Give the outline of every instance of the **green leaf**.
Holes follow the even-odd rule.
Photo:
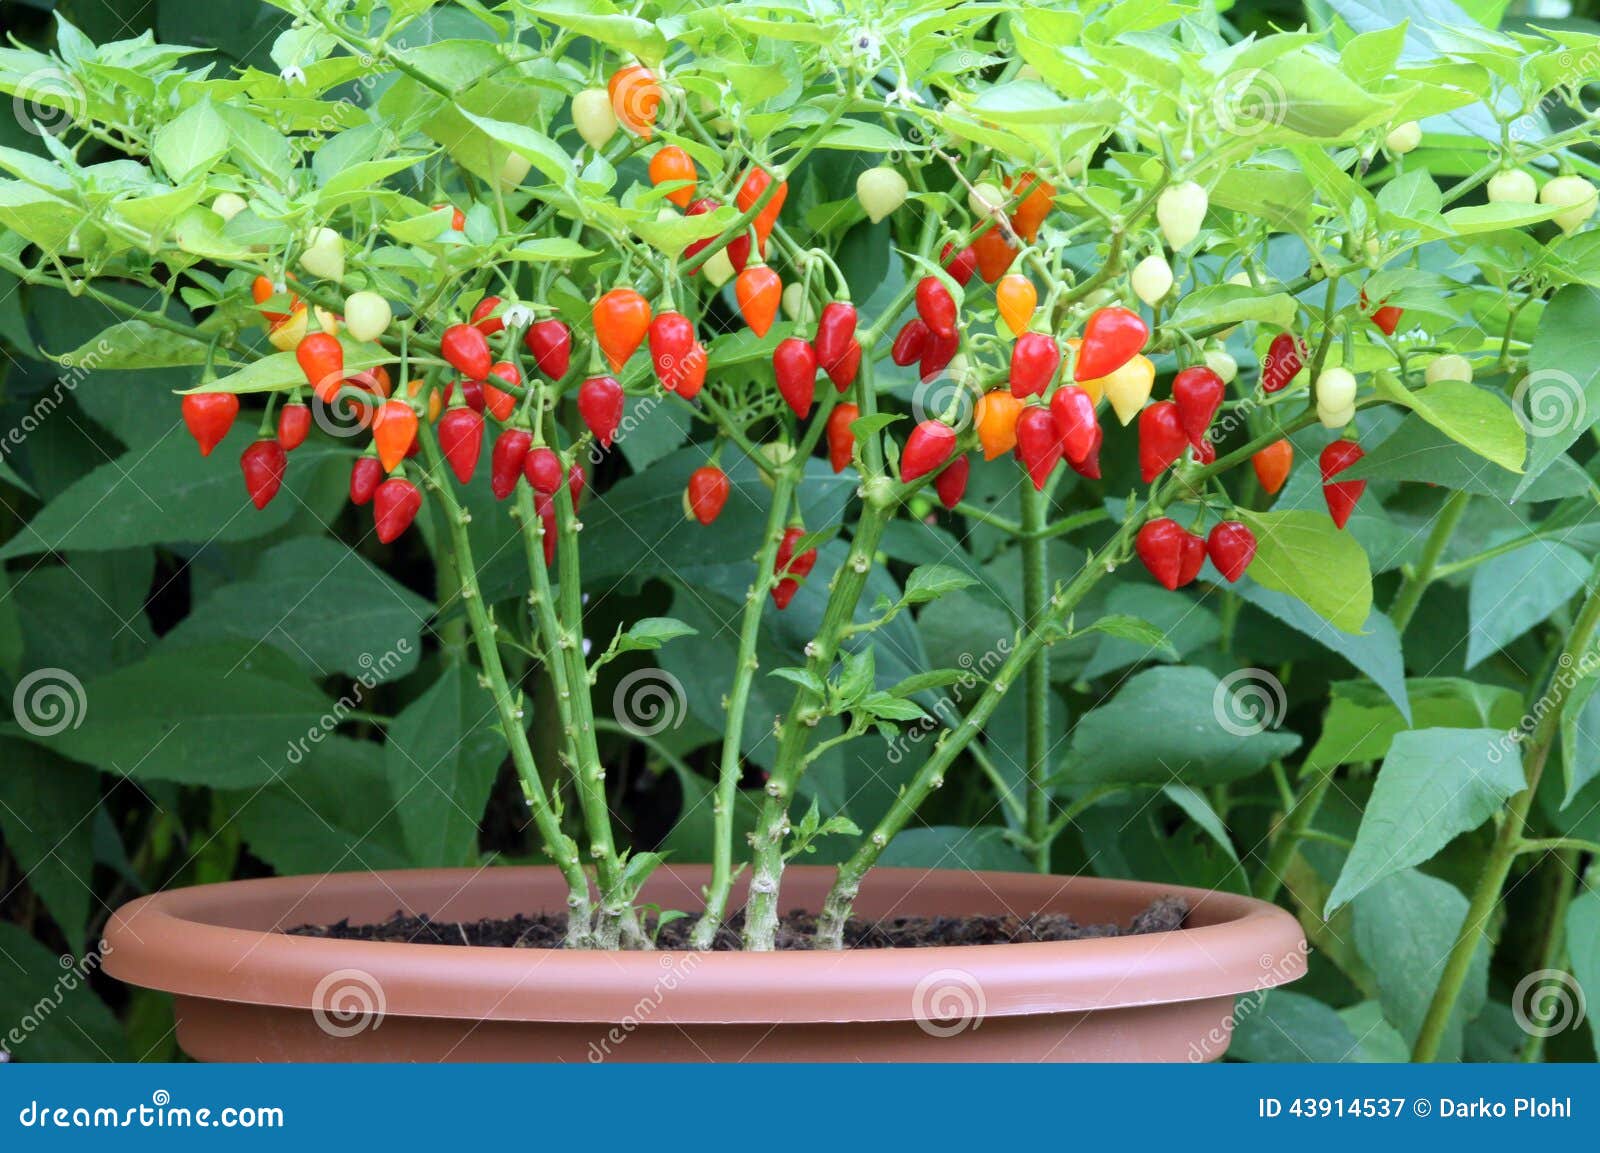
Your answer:
[[[1513,473],[1520,473],[1527,453],[1527,438],[1522,425],[1500,394],[1464,381],[1441,381],[1413,392],[1401,386],[1389,374],[1381,373],[1374,377],[1380,394],[1411,409],[1424,420],[1478,455]]]
[[[1479,564],[1472,571],[1468,601],[1469,632],[1465,665],[1469,670],[1545,620],[1587,586],[1592,567],[1587,558],[1569,546],[1550,540],[1538,540],[1514,551]]]
[[[1226,684],[1206,669],[1194,667],[1157,667],[1138,673],[1109,701],[1082,715],[1075,728],[1062,781],[1071,784],[1133,783],[1211,785],[1247,776],[1295,750],[1301,741],[1295,733],[1267,731],[1271,724],[1281,721],[1285,706],[1282,687],[1263,681]],[[1254,717],[1249,717],[1250,705],[1267,705]],[[1251,699],[1255,688],[1272,700]]]
[[[1412,710],[1410,723],[1391,699],[1374,686],[1362,681],[1338,681],[1331,686],[1331,699],[1319,739],[1305,759],[1303,772],[1328,771],[1340,765],[1378,761],[1385,757],[1395,736],[1410,729],[1447,728],[1497,728],[1502,734],[1518,725],[1523,713],[1522,699],[1515,690],[1482,684],[1459,678],[1414,678],[1406,682],[1406,695]]]
[[[147,659],[85,683],[75,724],[37,742],[73,759],[140,780],[166,780],[217,787],[246,787],[275,779],[329,719],[337,719],[327,698],[314,688],[294,664],[271,647],[221,644],[178,651],[160,651]]]
[[[1244,996],[1236,1010],[1237,1020],[1227,1052],[1228,1058],[1259,1063],[1292,1063],[1299,1062],[1340,1063],[1360,1060],[1358,1039],[1338,1012],[1313,996],[1277,987],[1267,992]]]
[[[1257,552],[1248,574],[1259,585],[1295,596],[1323,618],[1346,632],[1359,632],[1367,620],[1372,604],[1372,585],[1367,555],[1351,534],[1337,528],[1326,514],[1307,510],[1259,513],[1240,510],[1239,514],[1257,536]]]
[[[203,365],[207,360],[208,345],[186,336],[136,319],[114,325],[74,350],[57,357],[62,365],[91,372],[121,369]]]
[[[89,974],[98,967],[98,953],[67,957],[67,962],[32,938],[21,926],[0,920],[0,1017],[7,1022],[7,1032],[0,1035],[0,1049],[23,1061],[67,1061],[78,1062],[127,1060],[126,1045],[120,1025],[89,985]]]
[[[1168,321],[1175,327],[1191,330],[1218,328],[1255,320],[1280,329],[1292,327],[1296,309],[1295,298],[1280,292],[1266,292],[1247,285],[1217,284],[1202,287],[1182,296]]]
[[[1174,660],[1179,656],[1178,651],[1168,638],[1167,633],[1142,618],[1129,615],[1110,615],[1098,619],[1073,635],[1083,635],[1099,632],[1116,639],[1125,641],[1144,649],[1153,650]]]
[[[1600,890],[1591,886],[1586,888],[1573,899],[1569,907],[1565,926],[1573,976],[1584,993],[1588,1006],[1600,1004]],[[1596,1054],[1600,1056],[1600,1020],[1591,1009],[1588,1019]]]
[[[1561,207],[1553,205],[1494,202],[1451,209],[1443,214],[1444,221],[1459,236],[1467,236],[1507,229],[1520,229],[1549,220],[1561,211]]]
[[[679,620],[669,617],[648,617],[639,620],[624,632],[619,632],[611,647],[618,653],[658,650],[665,643],[678,637],[696,635],[698,630]]]
[[[227,151],[229,143],[228,126],[208,99],[201,99],[158,130],[152,149],[152,156],[174,184],[184,184],[193,176],[203,175]]]
[[[495,777],[507,747],[500,728],[497,708],[489,693],[478,684],[476,670],[460,664],[450,664],[424,694],[408,706],[389,726],[385,748],[386,773],[410,859],[418,866],[451,866],[471,863],[477,860],[477,834]]]
[[[533,239],[522,243],[506,254],[508,259],[529,262],[575,261],[598,255],[596,251],[587,248],[572,239],[563,237]]]
[[[398,679],[416,668],[421,647],[420,632],[432,616],[433,606],[395,581],[348,546],[332,539],[299,537],[283,542],[264,554],[251,578],[222,584],[161,641],[164,648],[235,639],[243,643],[271,644],[317,678],[342,673],[371,685]]]
[[[663,60],[667,51],[667,39],[656,25],[634,16],[619,14],[610,3],[582,3],[577,0],[525,0],[519,7],[540,19],[586,36],[605,48],[632,54],[648,65],[655,66]]]
[[[978,580],[962,570],[943,564],[930,564],[917,567],[907,577],[903,599],[905,603],[913,605],[930,602],[949,593],[978,584]]]
[[[1525,788],[1520,752],[1502,730],[1431,728],[1397,734],[1378,774],[1374,790],[1364,812],[1356,840],[1326,906],[1325,918],[1392,873],[1426,862],[1454,838],[1483,824],[1511,797]]]
[[[880,867],[912,867],[924,869],[953,869],[987,871],[1032,872],[1032,865],[1012,843],[1005,839],[1005,830],[994,826],[967,827],[955,826],[932,826],[907,829],[894,837],[879,858]]]
[[[300,764],[286,771],[282,780],[260,788],[221,793],[224,809],[232,815],[250,851],[283,875],[403,868],[418,864],[405,849],[398,812],[414,798],[400,799],[391,793],[381,744],[332,735],[307,750]]]
[[[171,434],[152,448],[136,448],[82,477],[44,507],[0,549],[0,559],[54,550],[104,550],[158,543],[234,541],[259,537],[280,529],[305,506],[308,492],[325,467],[348,474],[349,449],[316,440],[298,449],[279,496],[264,510],[253,509],[235,468],[225,464],[237,459],[256,434],[241,422],[208,459],[201,457],[188,437]]]
[[[1582,790],[1600,773],[1600,697],[1595,693],[1600,687],[1600,675],[1592,673],[1583,677],[1563,701],[1560,728],[1565,791],[1561,806],[1564,811]],[[1560,675],[1568,675],[1564,670]]]
[[[1530,502],[1555,500],[1588,492],[1589,480],[1580,467],[1565,456],[1556,457],[1542,473],[1531,480],[1496,466],[1489,467],[1482,456],[1451,438],[1416,414],[1407,417],[1396,430],[1341,475],[1350,479],[1419,481],[1455,490],[1493,496],[1510,503],[1513,499]]]
[[[306,376],[293,352],[276,352],[251,363],[239,370],[208,383],[186,390],[184,394],[221,392],[241,395],[264,392],[285,391],[306,386]],[[357,343],[345,337],[340,337],[346,373],[352,374],[386,364],[393,360],[392,355],[377,345]]]
[[[1532,437],[1526,472],[1513,493],[1518,498],[1600,417],[1600,288],[1571,284],[1557,292],[1543,310],[1529,356],[1529,372],[1518,385],[1512,399]]]
[[[1269,62],[1261,71],[1275,83],[1281,98],[1274,92],[1271,117],[1281,128],[1299,136],[1320,139],[1340,138],[1361,127],[1380,122],[1388,112],[1389,104],[1351,79],[1340,69],[1326,62],[1311,48],[1303,48]]]
[[[0,831],[23,876],[7,881],[8,891],[23,881],[42,900],[67,941],[76,949],[89,920],[94,860],[92,833],[101,795],[95,770],[60,758],[38,745],[0,736]]]
[[[1386,1019],[1394,1025],[1409,1046],[1414,1044],[1446,961],[1467,914],[1468,900],[1446,881],[1409,869],[1388,876],[1352,901],[1354,938],[1357,952],[1373,972]],[[1465,1024],[1480,1012],[1487,1000],[1488,954],[1486,943],[1480,940],[1461,992],[1442,1039],[1439,1060],[1459,1060]]]

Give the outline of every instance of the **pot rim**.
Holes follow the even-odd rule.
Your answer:
[[[941,993],[977,1000],[985,1016],[1094,1011],[1204,999],[1264,990],[1305,974],[1307,949],[1298,923],[1286,910],[1254,898],[1187,887],[1085,877],[895,868],[874,869],[863,884],[861,900],[894,903],[911,895],[955,914],[1026,908],[1030,912],[1071,912],[1074,905],[1117,903],[1131,915],[1163,895],[1183,897],[1191,905],[1186,927],[1172,932],[1055,942],[813,952],[591,952],[395,943],[292,936],[272,929],[330,919],[301,908],[313,897],[321,910],[358,895],[370,905],[377,889],[398,908],[439,912],[469,889],[480,903],[492,895],[502,916],[563,903],[564,882],[554,867],[535,866],[347,873],[235,881],[160,892],[131,902],[113,913],[104,934],[106,972],[132,984],[186,996],[305,1010],[330,1011],[342,979],[376,1000],[383,1016],[573,1023],[764,1024],[915,1020],[937,1017]],[[709,879],[706,866],[663,866],[644,895],[674,908]],[[826,866],[791,866],[785,873],[786,900],[813,907],[835,876]]]

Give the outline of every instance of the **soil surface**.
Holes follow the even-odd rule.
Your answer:
[[[911,917],[874,921],[852,918],[845,927],[845,947],[865,949],[979,945],[1068,940],[1161,932],[1180,929],[1189,909],[1183,900],[1169,896],[1153,903],[1124,926],[1113,924],[1080,924],[1065,913],[1030,916]],[[521,948],[563,948],[566,914],[542,914],[466,922],[441,921],[398,913],[382,923],[353,925],[346,921],[325,925],[306,925],[287,930],[292,935],[408,943]],[[797,910],[782,919],[776,942],[780,950],[811,949],[816,917]],[[695,919],[684,916],[660,928],[656,942],[662,949],[686,949]],[[720,951],[739,950],[740,918],[735,918],[719,934],[713,949]]]

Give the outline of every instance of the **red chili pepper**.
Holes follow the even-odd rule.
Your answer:
[[[522,470],[530,486],[537,494],[548,496],[558,492],[563,482],[563,468],[559,455],[548,447],[540,445],[528,451],[523,461]]]
[[[540,372],[551,381],[558,381],[565,376],[569,368],[572,343],[570,329],[563,321],[556,319],[547,319],[532,323],[524,335],[524,343]]]
[[[373,439],[380,460],[386,472],[392,472],[406,457],[416,438],[418,423],[416,411],[404,400],[390,399],[381,406],[373,423]]]
[[[683,360],[681,375],[676,383],[676,393],[684,399],[693,399],[703,387],[708,369],[708,357],[705,347],[697,341]]]
[[[686,182],[666,193],[666,198],[681,208],[688,208],[693,198],[694,187],[698,173],[693,160],[685,150],[677,146],[669,145],[661,148],[651,159],[648,166],[648,173],[652,184],[657,186],[669,182]]]
[[[252,502],[258,510],[265,508],[280,490],[287,463],[284,449],[275,439],[265,438],[254,442],[244,450],[240,462],[248,494]]]
[[[969,246],[956,250],[953,243],[946,242],[941,253],[941,263],[944,270],[962,287],[966,287],[977,271],[978,265],[977,253]]]
[[[482,382],[476,381],[460,381],[463,398],[468,407],[481,415],[486,411],[486,407]],[[446,389],[445,402],[448,403],[451,389],[454,385]]]
[[[951,462],[934,480],[935,491],[946,509],[953,509],[962,501],[970,475],[970,457],[962,455]]]
[[[573,511],[577,511],[586,486],[586,473],[581,463],[575,460],[569,471],[567,487],[571,495]]]
[[[1034,241],[1041,226],[1053,205],[1053,197],[1056,192],[1055,186],[1043,181],[1034,173],[1023,174],[1011,187],[1011,191],[1018,200],[1010,216],[1013,228],[1022,238],[1030,243]]]
[[[915,300],[918,314],[931,331],[938,335],[948,336],[956,332],[958,316],[956,303],[946,287],[937,277],[927,276],[920,280],[915,291]]]
[[[1209,465],[1215,462],[1216,456],[1215,446],[1208,436],[1203,438],[1200,444],[1193,448],[1193,459],[1202,465]]]
[[[1084,460],[1080,462],[1069,462],[1070,467],[1081,476],[1087,479],[1100,480],[1102,476],[1099,457],[1103,439],[1103,430],[1097,424],[1094,430],[1091,447]]]
[[[1274,393],[1284,389],[1301,370],[1306,349],[1305,344],[1289,333],[1280,333],[1270,343],[1268,353],[1261,366],[1260,379],[1263,390],[1268,393]]]
[[[1163,401],[1150,405],[1141,411],[1138,418],[1139,460],[1142,479],[1147,485],[1179,459],[1188,442],[1179,415],[1177,405],[1171,401]]]
[[[1127,363],[1142,350],[1149,336],[1148,326],[1139,314],[1129,309],[1115,306],[1099,309],[1091,315],[1086,324],[1074,371],[1074,379],[1079,383],[1108,376]]]
[[[925,323],[919,318],[913,318],[904,325],[897,335],[891,349],[891,358],[895,364],[904,367],[916,362],[921,358],[928,342],[929,331]]]
[[[774,573],[782,576],[771,590],[772,599],[779,610],[786,608],[799,588],[800,584],[812,570],[817,560],[817,551],[814,547],[796,555],[795,547],[805,536],[804,529],[797,527],[789,527],[785,531],[780,541],[774,563]]]
[[[1344,529],[1366,487],[1365,480],[1334,482],[1332,478],[1362,459],[1365,453],[1355,441],[1337,440],[1327,445],[1320,455],[1319,463],[1323,482],[1323,493],[1331,517],[1338,528]]]
[[[1200,447],[1222,402],[1226,387],[1220,376],[1208,367],[1196,366],[1179,371],[1172,384],[1172,397],[1177,406],[1180,422],[1191,444]]]
[[[525,429],[507,429],[498,436],[491,451],[491,489],[497,500],[504,500],[514,491],[517,481],[522,474],[524,461],[528,454],[532,441],[532,435]]]
[[[1017,453],[1036,489],[1042,490],[1050,474],[1062,457],[1061,434],[1049,410],[1041,406],[1027,406],[1019,414],[1016,421]]]
[[[345,379],[343,349],[336,337],[324,332],[317,332],[306,335],[296,347],[296,358],[316,396],[326,404],[336,396]]]
[[[820,313],[813,343],[818,363],[841,392],[854,381],[860,360],[860,348],[855,336],[858,320],[857,312],[853,304],[843,301],[832,301],[825,305]]]
[[[765,336],[776,318],[781,301],[782,284],[778,274],[765,264],[747,266],[737,277],[735,283],[735,295],[742,318],[757,337]]]
[[[1403,309],[1395,306],[1381,305],[1371,313],[1370,319],[1375,326],[1386,335],[1393,335],[1403,314]],[[1364,288],[1360,293],[1360,305],[1364,311],[1368,306],[1368,301]]]
[[[503,331],[505,327],[503,317],[491,315],[502,304],[501,297],[491,295],[483,298],[474,308],[470,316],[470,323],[486,336],[493,336]]]
[[[490,413],[501,423],[509,422],[516,408],[517,399],[514,395],[489,383],[489,378],[497,378],[511,385],[522,386],[522,375],[513,363],[501,361],[493,365],[488,375],[482,383],[482,392],[484,403]]]
[[[364,505],[373,499],[374,494],[384,475],[383,467],[375,455],[363,455],[353,462],[350,479],[349,493],[352,503],[358,506]]]
[[[1181,542],[1179,580],[1180,587],[1186,585],[1193,581],[1200,571],[1206,558],[1206,541],[1197,535],[1186,531]]]
[[[1050,411],[1060,434],[1063,454],[1070,465],[1075,467],[1085,462],[1096,446],[1099,431],[1094,401],[1087,391],[1075,385],[1064,385],[1053,394],[1050,401]]]
[[[1054,380],[1060,369],[1061,357],[1060,349],[1054,337],[1044,333],[1028,331],[1020,335],[1013,344],[1010,365],[1009,387],[1014,397],[1023,398],[1043,394]]]
[[[939,420],[929,419],[919,423],[908,436],[900,462],[902,481],[911,482],[943,466],[955,450],[957,439],[956,431]]]
[[[685,362],[697,345],[693,322],[680,312],[668,311],[656,315],[650,322],[648,330],[649,349],[655,373],[662,386],[669,391],[676,392],[685,368]]]
[[[1146,568],[1164,588],[1175,590],[1182,582],[1184,538],[1191,536],[1172,518],[1163,517],[1146,522],[1135,537],[1135,551]]]
[[[701,525],[708,525],[715,521],[720,514],[729,496],[730,484],[727,475],[715,465],[706,465],[695,470],[690,476],[686,491],[692,514]]]
[[[186,394],[181,401],[182,414],[187,429],[198,443],[202,456],[209,456],[212,450],[227,436],[240,409],[239,397],[229,393]]]
[[[465,485],[470,483],[480,457],[484,432],[483,418],[465,405],[449,408],[438,421],[437,432],[440,449],[451,469],[460,483]]]
[[[806,419],[813,405],[817,360],[815,351],[808,341],[792,336],[780,341],[773,352],[773,364],[778,390],[785,401],[800,419]]]
[[[985,282],[992,284],[1008,270],[1016,255],[1016,250],[1006,238],[1002,230],[993,225],[974,240],[972,246],[978,270]]]
[[[651,309],[647,300],[632,287],[617,287],[603,294],[593,306],[592,318],[598,343],[613,371],[618,371],[645,339],[651,318]]]
[[[493,363],[493,358],[487,338],[482,331],[468,324],[458,324],[447,327],[440,338],[440,351],[445,360],[468,379],[481,381],[488,373]]]
[[[409,528],[421,507],[422,501],[421,493],[410,481],[399,477],[390,477],[379,486],[373,499],[375,530],[379,541],[386,544],[395,540]]]
[[[854,450],[855,438],[850,426],[859,416],[859,406],[842,402],[836,405],[829,415],[826,425],[826,436],[831,467],[835,473],[841,473],[851,462]]]
[[[943,334],[929,330],[921,358],[919,369],[920,378],[924,381],[931,380],[946,369],[960,348],[960,337],[958,333]]]
[[[765,253],[768,240],[779,216],[788,192],[787,181],[780,181],[771,198],[752,221],[755,230],[760,251]],[[760,198],[772,182],[771,174],[758,167],[750,171],[736,194],[736,204],[741,212],[748,212]]]
[[[624,408],[624,393],[621,385],[615,378],[607,376],[587,379],[578,391],[577,404],[579,415],[603,448],[609,448],[622,419]]]
[[[1207,551],[1215,566],[1230,583],[1237,581],[1246,570],[1254,557],[1257,547],[1256,537],[1246,525],[1238,521],[1224,521],[1215,526],[1211,531],[1207,540]]]
[[[308,436],[312,418],[310,408],[303,403],[285,403],[279,413],[277,427],[277,440],[287,453],[302,445]]]

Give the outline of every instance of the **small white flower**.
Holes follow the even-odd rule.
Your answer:
[[[507,307],[503,312],[502,317],[505,327],[519,329],[527,327],[532,321],[533,317],[532,310],[523,305],[518,304]]]
[[[870,68],[876,66],[882,55],[882,41],[875,31],[865,26],[859,26],[849,34],[849,48],[858,59],[863,66]]]
[[[304,70],[297,66],[290,66],[283,69],[280,74],[280,78],[286,83],[293,85],[306,83],[306,76]]]

